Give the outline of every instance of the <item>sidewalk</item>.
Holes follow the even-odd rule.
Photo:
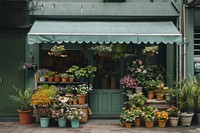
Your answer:
[[[167,126],[166,128],[158,128],[156,123],[155,126],[155,127],[150,129],[146,128],[143,126],[139,128],[134,127],[130,128],[126,128],[122,127],[119,126],[119,120],[101,119],[89,119],[89,120],[87,124],[81,124],[79,129],[73,129],[69,127],[63,128],[53,127],[45,128],[41,128],[39,124],[24,125],[20,125],[19,122],[0,122],[0,133],[200,133],[200,125],[193,125],[190,127],[181,127],[183,126],[175,127],[171,127]]]

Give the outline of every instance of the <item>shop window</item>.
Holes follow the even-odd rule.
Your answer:
[[[111,55],[106,54],[104,55],[95,55],[93,59],[94,59],[94,64],[97,68],[97,71],[94,80],[94,88],[97,89],[117,89],[121,88],[119,87],[120,65],[119,61],[116,61],[112,59]]]
[[[83,51],[79,50],[68,50],[64,52],[64,55],[66,56],[60,56],[58,57],[51,55],[48,54],[49,50],[41,50],[40,57],[40,67],[43,68],[44,68],[61,73],[63,73],[67,70],[73,65],[77,65],[81,67],[85,67],[87,64],[87,60],[85,56],[84,55]]]

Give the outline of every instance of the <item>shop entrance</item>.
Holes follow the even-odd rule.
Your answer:
[[[91,109],[93,113],[93,117],[102,117],[100,118],[106,117],[104,118],[113,117],[119,117],[119,115],[123,106],[123,91],[121,88],[120,90],[119,81],[121,73],[120,69],[122,69],[122,64],[119,60],[117,61],[113,60],[111,56],[109,55],[102,55],[98,54],[93,56],[93,65],[97,67],[97,71],[94,79],[93,80],[94,89],[90,94],[89,100],[90,106]]]

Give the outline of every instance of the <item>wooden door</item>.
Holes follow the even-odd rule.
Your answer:
[[[15,91],[12,85],[23,88],[24,86],[24,70],[19,69],[21,65],[24,61],[24,55],[25,47],[24,49],[25,39],[25,33],[23,33],[15,31],[3,31],[5,32],[0,32],[0,59],[1,63],[0,68],[0,117],[4,116],[9,117],[13,116],[17,116],[17,109],[18,105],[15,103],[9,100],[9,95],[15,94]]]
[[[97,117],[106,118],[110,117],[115,118],[119,118],[120,113],[123,106],[124,98],[123,93],[123,89],[120,89],[119,80],[122,74],[122,63],[119,61],[115,61],[110,58],[112,57],[108,55],[105,57],[101,57],[97,55],[95,55],[93,59],[93,63],[97,68],[96,76],[93,80],[94,90],[90,93],[89,100],[90,107],[93,113],[92,117]]]

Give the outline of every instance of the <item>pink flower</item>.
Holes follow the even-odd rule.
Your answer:
[[[140,60],[139,59],[139,64],[142,65],[142,61]]]
[[[148,72],[145,70],[143,70],[143,73],[146,74]]]
[[[137,72],[141,72],[141,69],[137,69]]]
[[[133,64],[136,64],[136,61],[133,61]]]

